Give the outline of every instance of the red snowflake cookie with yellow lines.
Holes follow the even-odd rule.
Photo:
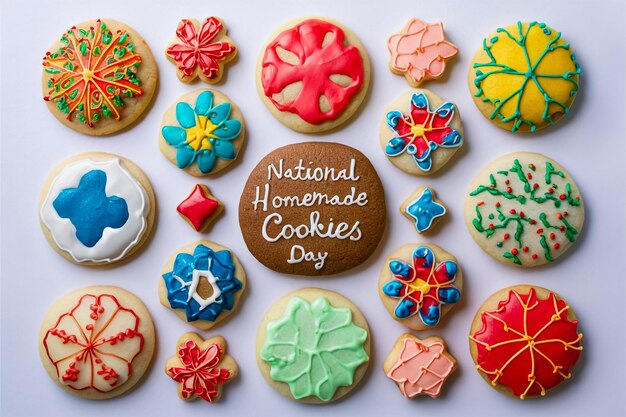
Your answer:
[[[572,376],[571,371],[578,360],[582,350],[581,341],[583,334],[578,332],[578,322],[570,306],[557,294],[544,288],[525,285],[521,285],[501,290],[492,295],[481,307],[475,317],[470,332],[470,350],[479,372],[493,387],[506,394],[517,396],[521,399],[534,396],[544,396],[546,392]]]

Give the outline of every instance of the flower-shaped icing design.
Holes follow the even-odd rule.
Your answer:
[[[414,220],[416,229],[420,233],[427,231],[432,225],[434,220],[442,216],[446,213],[446,207],[434,200],[433,194],[430,188],[426,187],[418,197],[410,202],[404,211]]]
[[[242,283],[234,276],[235,268],[230,251],[224,250],[216,252],[202,244],[195,246],[193,255],[186,253],[180,253],[176,256],[172,271],[162,275],[166,286],[168,300],[172,309],[184,309],[188,322],[198,320],[214,321],[224,310],[231,310],[234,305],[235,293],[242,289]],[[211,294],[206,299],[198,293],[198,286],[203,276],[211,286]]]
[[[422,92],[412,94],[409,113],[406,117],[402,112],[395,110],[388,112],[386,116],[387,124],[397,135],[390,139],[386,146],[385,151],[388,156],[393,157],[400,155],[405,152],[412,156],[419,169],[426,172],[430,171],[432,164],[432,153],[439,147],[448,148],[459,147],[462,143],[462,136],[458,131],[449,126],[456,112],[456,107],[453,103],[445,102],[432,112],[429,106],[428,97]]]
[[[232,43],[217,40],[223,28],[221,21],[215,17],[208,17],[197,30],[193,20],[184,19],[179,22],[176,32],[177,39],[167,48],[166,53],[176,64],[183,77],[191,80],[195,78],[196,69],[199,68],[203,75],[209,80],[217,80],[221,79],[220,64],[233,58],[236,52],[236,47]]]
[[[205,174],[210,173],[215,165],[218,158],[231,161],[236,158],[236,151],[232,141],[240,135],[242,127],[240,120],[230,120],[231,104],[227,102],[214,106],[214,97],[212,91],[205,91],[197,96],[195,109],[185,102],[179,102],[176,106],[176,118],[179,126],[164,126],[161,131],[166,142],[177,149],[176,159],[178,167],[182,169],[187,168],[197,161],[197,165],[200,171]]]
[[[441,304],[455,304],[460,298],[460,291],[454,285],[458,268],[456,262],[449,260],[437,264],[434,252],[429,247],[419,246],[413,252],[413,265],[408,264],[401,260],[390,260],[389,267],[394,279],[383,285],[382,292],[389,297],[400,299],[394,311],[394,315],[400,319],[408,318],[419,312],[420,319],[426,326],[436,326],[441,318]]]
[[[106,228],[121,228],[129,218],[129,213],[127,203],[123,198],[116,196],[106,196],[107,174],[101,170],[91,170],[82,176],[77,188],[69,188],[62,190],[53,202],[53,207],[61,218],[68,218],[76,230],[76,238],[84,245],[88,247],[94,247],[101,238]]]
[[[54,327],[48,330],[43,341],[47,355],[56,368],[59,380],[63,384],[75,390],[93,389],[99,392],[108,392],[126,382],[132,373],[132,361],[142,350],[144,341],[143,336],[138,330],[139,318],[133,310],[123,307],[113,295],[107,294],[97,295],[85,294],[70,311],[61,315]]]
[[[391,54],[390,67],[393,72],[404,75],[411,86],[416,87],[425,80],[439,78],[445,70],[447,60],[457,54],[458,50],[456,46],[445,39],[443,24],[439,22],[431,24],[413,17],[400,32],[389,37],[388,42],[388,48]]]

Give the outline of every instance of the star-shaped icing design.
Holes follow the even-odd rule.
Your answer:
[[[431,227],[436,219],[445,215],[447,211],[445,206],[441,204],[435,199],[433,190],[429,187],[424,187],[420,194],[419,190],[410,197],[403,205],[403,214],[414,221],[417,232],[422,233],[428,231]]]
[[[211,195],[207,187],[198,183],[193,189],[189,196],[178,205],[177,210],[197,231],[201,231],[206,228],[212,219],[214,219],[221,210],[221,203]]]
[[[77,187],[62,190],[53,202],[53,206],[60,217],[69,219],[76,230],[76,238],[84,245],[88,247],[94,247],[102,237],[106,228],[120,228],[127,222],[129,215],[127,203],[123,198],[116,196],[106,196],[107,174],[101,170],[91,170],[82,176]]]

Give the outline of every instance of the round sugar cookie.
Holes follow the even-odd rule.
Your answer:
[[[242,113],[236,105],[224,94],[216,90],[201,89],[186,94],[182,96],[168,108],[163,117],[159,137],[159,148],[165,157],[184,171],[194,176],[202,176],[215,174],[228,167],[237,157],[245,141],[245,125]]]
[[[370,62],[364,46],[352,31],[339,23],[326,17],[307,17],[290,22],[276,31],[262,49],[258,64],[256,82],[259,95],[264,104],[279,121],[291,129],[305,133],[318,133],[328,131],[343,124],[355,114],[367,94],[370,80]]]
[[[150,182],[141,169],[129,160],[119,155],[97,152],[89,152],[76,155],[65,160],[52,169],[43,186],[39,201],[40,224],[47,240],[56,251],[69,261],[86,266],[108,265],[127,259],[142,247],[149,238],[155,219],[156,205],[154,193]]]
[[[153,355],[155,344],[155,332],[151,316],[143,302],[133,294],[121,288],[113,286],[91,286],[76,290],[62,297],[53,304],[44,317],[39,333],[39,353],[45,369],[55,383],[71,394],[92,400],[101,400],[116,397],[131,389],[142,377],[148,368]]]
[[[81,133],[98,136],[117,132],[133,124],[148,108],[155,92],[158,79],[158,69],[150,49],[143,38],[134,30],[124,23],[109,19],[98,19],[80,23],[64,32],[43,57],[42,87],[44,100],[51,113],[66,126]]]
[[[469,89],[480,112],[497,126],[510,131],[534,132],[556,123],[560,118],[569,112],[578,91],[581,69],[569,44],[562,38],[561,33],[543,23],[535,22],[519,22],[503,28],[499,28],[483,40],[470,65],[468,76]]]
[[[527,267],[532,267],[555,261],[560,256],[574,243],[581,233],[584,221],[584,205],[578,188],[567,171],[555,161],[541,154],[520,152],[505,155],[491,162],[474,179],[465,200],[464,214],[467,227],[471,235],[481,248],[495,259],[506,264]]]
[[[471,355],[481,376],[499,392],[524,399],[528,397],[543,396],[550,390],[571,377],[571,371],[578,360],[582,350],[581,341],[583,334],[578,332],[578,322],[572,309],[560,295],[545,288],[527,285],[518,285],[500,290],[490,296],[478,310],[471,325],[469,341]]]
[[[237,307],[246,285],[246,275],[242,265],[231,250],[216,243],[204,240],[200,240],[177,250],[170,258],[163,269],[158,286],[159,299],[162,305],[172,310],[182,320],[201,330],[208,330],[233,313]]]
[[[369,364],[370,346],[371,342],[368,325],[360,310],[350,300],[335,292],[318,288],[304,288],[286,295],[273,304],[260,323],[257,335],[257,363],[265,379],[273,389],[290,399],[306,403],[318,404],[336,401],[354,389],[363,377]]]
[[[323,142],[309,142],[289,145],[276,149],[263,158],[252,171],[242,193],[239,206],[239,221],[244,240],[249,250],[262,264],[275,271],[291,274],[306,275],[329,275],[352,268],[362,263],[373,253],[380,241],[385,228],[386,212],[384,193],[379,177],[367,157],[357,150],[345,145]]]
[[[460,300],[463,284],[463,276],[456,258],[439,247],[432,244],[406,244],[391,253],[385,262],[379,276],[378,287],[379,295],[386,309],[393,318],[413,330],[427,330],[439,325],[441,320]]]

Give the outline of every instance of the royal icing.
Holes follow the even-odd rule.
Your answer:
[[[192,191],[189,196],[178,205],[177,210],[180,214],[192,224],[196,231],[201,231],[213,215],[216,214],[219,208],[220,204],[218,200],[210,198],[206,189],[202,185],[197,184]]]
[[[182,169],[190,167],[195,161],[199,170],[204,174],[211,173],[218,159],[229,161],[235,160],[237,152],[232,142],[238,138],[242,130],[242,122],[235,119],[230,119],[232,107],[228,101],[214,106],[214,94],[208,89],[197,96],[194,109],[187,102],[177,102],[175,114],[178,126],[162,126],[162,135],[167,143],[177,149],[176,160],[178,167]]]
[[[394,259],[390,261],[388,267],[393,279],[383,285],[382,292],[387,296],[399,300],[393,314],[399,319],[406,319],[418,313],[422,322],[429,327],[436,326],[441,318],[441,305],[454,304],[460,300],[460,291],[454,284],[458,269],[457,262],[450,260],[436,263],[435,255],[432,249],[426,246],[419,246],[412,252],[412,265],[407,263],[402,260]]]
[[[43,60],[44,72],[50,75],[46,82],[48,90],[44,100],[54,102],[61,113],[67,114],[67,120],[77,119],[91,127],[98,121],[105,117],[120,120],[125,101],[142,95],[141,82],[137,76],[137,70],[142,61],[141,57],[135,51],[135,46],[127,31],[119,30],[114,33],[110,31],[104,21],[97,20],[96,27],[82,28],[71,27],[60,39],[61,45],[58,50],[47,52]]]
[[[150,210],[150,202],[146,192],[141,183],[122,166],[118,157],[102,161],[81,160],[66,165],[52,181],[40,212],[41,219],[58,247],[67,253],[77,262],[109,263],[119,260],[138,244],[147,228],[147,217]]]
[[[411,337],[405,337],[402,342],[402,348],[396,361],[387,374],[389,378],[396,382],[402,393],[406,398],[412,398],[420,394],[427,395],[433,398],[438,397],[443,384],[450,374],[456,369],[456,365],[445,353],[445,346],[440,342],[423,343]]]
[[[446,41],[442,22],[432,24],[424,22],[416,18],[412,18],[399,33],[389,37],[387,44],[391,55],[390,66],[393,71],[405,75],[410,85],[417,87],[422,81],[441,77],[446,67],[446,61],[458,53],[458,48],[450,42]]]
[[[352,385],[354,381],[354,373],[359,366],[367,362],[369,358],[363,346],[367,336],[367,331],[353,323],[352,312],[349,308],[334,308],[326,297],[320,296],[311,303],[299,297],[294,297],[290,300],[282,317],[267,324],[267,335],[260,351],[260,358],[270,365],[270,376],[273,380],[287,383],[294,398],[298,399],[314,396],[325,402],[331,400],[339,387]]]
[[[396,157],[405,153],[411,156],[419,169],[424,172],[429,172],[432,167],[432,153],[439,148],[456,148],[462,146],[462,138],[461,133],[449,126],[456,113],[456,106],[449,102],[445,102],[434,111],[430,109],[428,97],[425,93],[419,92],[412,95],[408,115],[404,115],[401,111],[395,110],[389,111],[386,116],[387,125],[396,135],[389,140],[385,148],[385,152],[388,157]]]
[[[551,291],[546,299],[539,299],[536,295],[535,289],[531,288],[527,293],[510,290],[507,299],[499,302],[497,311],[481,311],[482,328],[469,337],[477,350],[476,367],[490,379],[492,385],[503,384],[510,388],[513,394],[523,399],[529,396],[544,395],[549,390],[571,376],[570,370],[580,357],[582,333],[577,332],[578,321],[568,320],[569,305],[564,301],[557,298]]]
[[[222,312],[232,310],[234,306],[236,293],[242,289],[242,283],[235,276],[236,267],[229,250],[214,251],[202,244],[195,246],[193,255],[184,252],[177,254],[171,271],[162,275],[167,291],[167,298],[172,309],[183,309],[188,322],[199,320],[215,321]],[[206,280],[211,288],[209,295],[203,296],[198,293],[198,287],[202,278]]]
[[[569,108],[579,88],[578,81],[581,69],[569,45],[561,39],[561,33],[553,30],[543,23],[534,22],[528,23],[519,22],[505,28],[499,28],[491,39],[484,39],[482,49],[486,57],[486,61],[478,61],[473,64],[475,71],[473,84],[477,90],[474,96],[494,105],[489,118],[498,120],[503,123],[510,123],[510,128],[514,132],[523,127],[527,130],[534,131],[555,122],[554,115],[569,113]]]
[[[411,200],[405,203],[404,213],[410,217],[414,221],[416,230],[420,233],[428,231],[433,224],[434,220],[445,215],[447,211],[445,207],[434,199],[433,192],[429,187],[425,187],[418,197]]]
[[[132,361],[142,352],[145,337],[138,331],[140,319],[134,311],[120,304],[115,296],[108,294],[93,295],[85,293],[70,311],[61,315],[54,326],[46,332],[43,342],[47,356],[56,368],[59,382],[64,385],[75,390],[94,390],[98,392],[108,392],[124,384],[133,372]]]
[[[308,19],[281,33],[266,47],[262,62],[261,80],[264,93],[278,110],[294,113],[308,123],[315,125],[334,120],[342,113],[362,87],[365,73],[363,61],[358,48],[353,45],[345,45],[345,34],[341,28],[329,22],[316,19]],[[301,89],[293,100],[285,102],[279,99],[284,89],[295,83],[301,83]],[[339,83],[332,80],[334,75],[340,75],[351,79],[346,83]],[[285,51],[295,57],[294,62],[287,62],[281,52]],[[326,100],[328,108],[323,110],[320,103],[323,96]]]
[[[220,79],[221,63],[233,58],[237,50],[234,44],[223,41],[216,41],[223,29],[221,21],[215,17],[210,17],[204,20],[198,30],[194,22],[188,19],[182,19],[179,23],[176,30],[177,40],[168,46],[166,53],[176,64],[184,80],[194,80],[198,68],[208,80]]]

